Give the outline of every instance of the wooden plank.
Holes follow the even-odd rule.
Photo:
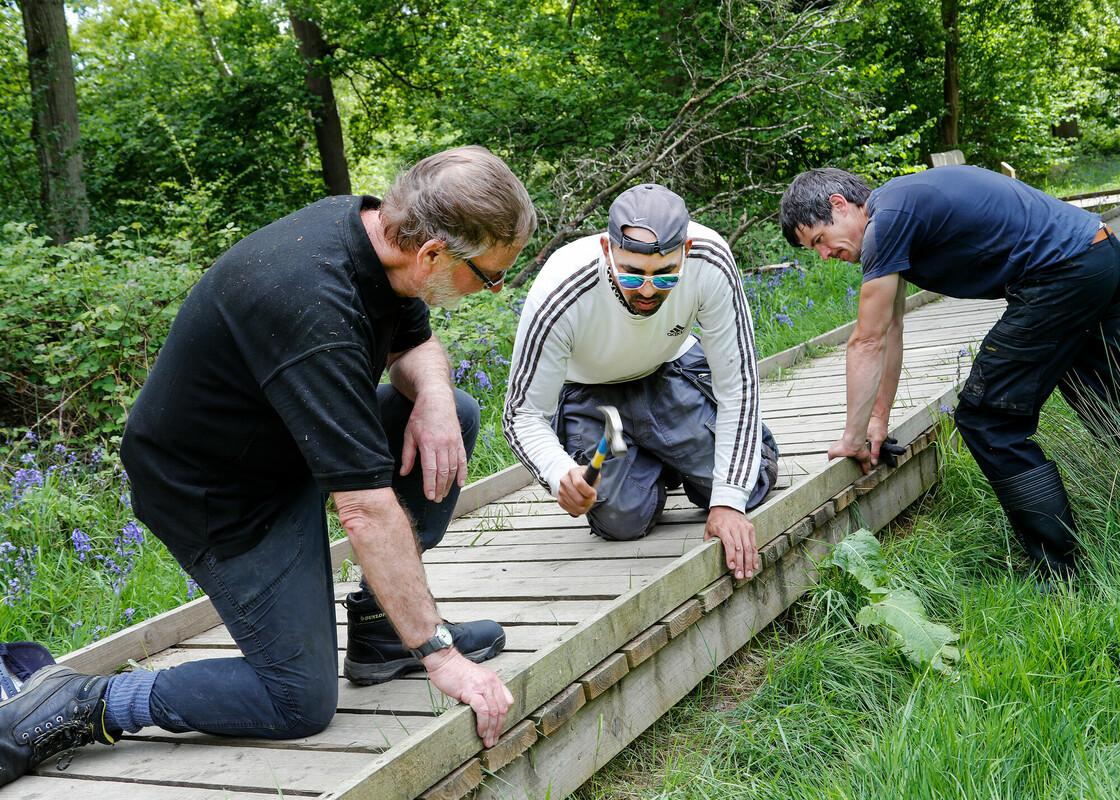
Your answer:
[[[341,708],[325,730],[312,736],[285,740],[271,740],[248,737],[233,739],[196,732],[175,733],[152,727],[145,728],[135,734],[125,734],[126,741],[144,741],[225,747],[235,742],[238,747],[257,747],[275,750],[336,751],[375,753],[383,752],[422,728],[435,723],[437,719],[433,715],[418,716],[402,710],[394,714],[356,713]],[[394,685],[404,687],[421,681],[395,681]],[[455,703],[441,695],[449,707]]]
[[[206,789],[135,782],[127,782],[99,779],[77,779],[64,772],[56,772],[50,778],[28,775],[20,778],[17,785],[6,790],[3,797],[15,800],[58,800],[62,798],[79,798],[83,800],[121,800],[125,798],[141,798],[145,800],[262,800],[262,795],[258,793],[233,792],[223,789]]]
[[[542,735],[547,737],[556,732],[582,708],[587,701],[582,684],[576,683],[567,687],[557,695],[528,717],[534,722]]]
[[[516,464],[466,486],[461,491],[452,516],[457,517],[475,510],[518,490],[531,483],[533,479],[528,470],[522,464]]]
[[[219,616],[208,598],[202,597],[127,628],[101,640],[58,658],[58,662],[79,672],[97,674],[114,672],[131,659],[141,660],[176,644],[184,639],[207,630],[220,622]]]
[[[753,583],[635,670],[613,688],[586,705],[562,734],[538,742],[531,751],[484,781],[478,800],[519,800],[547,796],[561,798],[571,793],[695,686],[717,664],[726,659],[792,603],[815,578],[815,564],[831,544],[844,536],[851,523],[846,514],[833,520],[821,541],[807,541],[784,556],[780,568],[768,570]],[[869,525],[878,528],[925,491],[919,468],[910,468],[894,491],[881,489],[865,510]]]
[[[531,720],[523,720],[504,734],[494,746],[483,751],[480,756],[481,765],[486,771],[491,772],[497,771],[513,761],[532,746],[539,739],[536,726]]]
[[[433,787],[420,795],[419,800],[460,800],[465,797],[482,783],[482,769],[479,758],[474,758],[464,764]]]
[[[232,637],[224,626],[217,626],[211,630],[182,642],[178,648],[172,648],[142,663],[151,668],[160,668],[201,658],[211,658],[228,657],[238,652]],[[506,651],[534,651],[554,642],[565,633],[572,623],[558,624],[550,621],[546,624],[524,625],[506,624]],[[337,627],[339,651],[345,651],[348,636],[347,627],[344,622]],[[464,621],[467,617],[457,618],[450,621]]]
[[[600,695],[624,677],[629,670],[628,660],[624,653],[614,653],[579,678],[579,683],[583,686],[585,698],[591,700]]]
[[[709,613],[729,598],[733,591],[733,583],[731,577],[724,576],[698,593],[697,599],[704,614]]]
[[[962,165],[966,163],[963,153],[960,150],[954,149],[948,151],[929,154],[930,163],[933,168],[955,165]]]
[[[666,615],[661,621],[665,626],[669,640],[675,638],[700,619],[704,613],[700,602],[694,599],[690,599]]]
[[[149,741],[124,741],[114,747],[92,746],[78,750],[65,772],[70,777],[176,784],[188,787],[276,793],[295,794],[321,793],[330,789],[341,775],[353,774],[369,762],[370,755],[363,753],[324,752],[230,746],[210,746]],[[33,774],[47,776],[57,774],[55,757],[37,767]]]
[[[669,642],[669,626],[662,624],[657,624],[643,632],[620,648],[620,652],[626,657],[628,666],[632,669],[651,657]]]

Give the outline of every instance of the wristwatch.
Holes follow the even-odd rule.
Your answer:
[[[434,635],[426,642],[415,649],[409,650],[413,657],[420,659],[435,652],[452,647],[454,642],[451,632],[443,623],[435,625]]]

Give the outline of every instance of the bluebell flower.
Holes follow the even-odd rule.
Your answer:
[[[806,307],[810,309],[814,307],[815,304],[813,299],[811,298],[807,298],[806,303]]]
[[[847,289],[847,298],[850,300],[856,296],[857,292],[854,287],[849,286]]]
[[[955,410],[952,406],[942,403],[939,407],[940,412],[944,414],[951,415],[953,414]]]
[[[28,429],[23,437],[25,441],[31,444],[38,443],[39,439],[33,430]]]
[[[774,319],[780,324],[786,325],[791,328],[795,325],[792,319],[788,314],[783,313],[779,313],[774,315]]]
[[[199,585],[191,578],[187,578],[187,600],[192,599],[199,590]]]
[[[92,550],[92,543],[90,537],[81,530],[76,528],[71,535],[71,543],[80,562],[84,562],[87,554]]]
[[[486,372],[479,370],[476,371],[474,376],[480,389],[487,391],[492,388],[492,384]]]
[[[123,610],[123,616],[127,622],[131,623],[132,620],[135,614],[135,608],[129,607]]]
[[[138,545],[143,543],[144,536],[143,531],[135,520],[131,520],[122,529],[122,535],[125,541]]]

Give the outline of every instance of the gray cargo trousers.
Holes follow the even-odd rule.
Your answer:
[[[664,507],[667,489],[681,484],[691,502],[704,509],[709,507],[713,483],[716,407],[709,366],[700,342],[683,355],[642,379],[612,384],[564,384],[553,426],[563,447],[580,464],[588,464],[603,432],[603,417],[596,406],[613,405],[620,411],[628,453],[604,462],[596,502],[588,514],[591,531],[604,539],[631,540],[645,536],[656,523]],[[747,509],[760,505],[777,481],[778,447],[768,427],[762,425],[762,461],[758,479],[748,501]]]

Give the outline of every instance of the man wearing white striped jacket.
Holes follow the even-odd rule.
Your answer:
[[[723,237],[690,219],[683,199],[663,186],[645,183],[625,191],[611,204],[607,233],[583,237],[551,255],[529,291],[518,327],[503,418],[504,431],[514,453],[571,516],[587,513],[592,532],[606,539],[631,540],[648,534],[664,508],[667,489],[682,484],[690,501],[709,511],[704,539],[721,539],[729,568],[737,578],[752,577],[760,568],[753,527],[744,512],[760,504],[776,481],[778,448],[760,418],[756,356],[751,316],[734,259]],[[605,463],[598,484],[589,486],[582,475],[604,429],[598,405],[616,405],[622,418],[628,452]]]

